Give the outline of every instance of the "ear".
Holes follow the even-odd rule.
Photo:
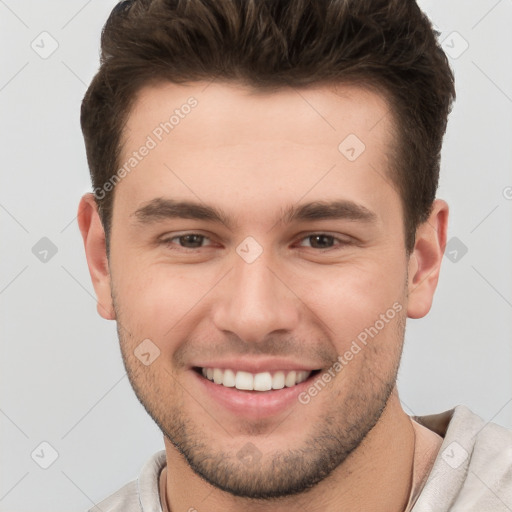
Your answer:
[[[79,205],[77,217],[79,226],[83,240],[89,270],[97,298],[97,312],[104,318],[108,320],[115,320],[115,313],[111,293],[111,282],[107,256],[106,252],[105,233],[99,215],[96,201],[92,193],[88,193],[82,197]]]
[[[430,311],[438,281],[442,260],[445,251],[449,210],[448,203],[437,198],[434,202],[432,212],[427,221],[417,227],[415,245],[410,257],[408,269],[409,270],[408,289],[409,294],[407,312],[409,318],[422,318]]]

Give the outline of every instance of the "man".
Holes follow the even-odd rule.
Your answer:
[[[446,242],[448,204],[436,198],[441,144],[455,92],[452,73],[431,25],[414,2],[402,0],[273,1],[269,0],[138,0],[121,2],[113,11],[103,30],[101,67],[84,97],[81,119],[94,191],[81,199],[78,217],[101,317],[116,320],[124,364],[137,397],[163,432],[166,449],[152,456],[137,479],[94,507],[102,511],[342,511],[495,511],[512,509],[512,433],[496,424],[487,424],[463,405],[435,416],[409,417],[401,407],[396,384],[407,318],[424,318],[431,306]]]

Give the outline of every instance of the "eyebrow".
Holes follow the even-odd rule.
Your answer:
[[[136,218],[137,224],[146,225],[173,218],[200,220],[223,224],[230,230],[237,228],[237,223],[222,210],[217,207],[192,201],[181,201],[161,197],[150,200],[130,215]],[[316,201],[298,205],[293,205],[281,209],[281,215],[275,224],[289,224],[300,221],[331,220],[346,220],[367,223],[377,223],[378,215],[364,206],[348,200],[335,200],[333,201]]]

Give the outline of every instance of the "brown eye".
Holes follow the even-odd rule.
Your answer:
[[[201,246],[202,242],[205,237],[201,235],[193,234],[189,235],[184,235],[177,238],[181,241],[179,242],[186,245],[190,243],[192,247],[189,246],[188,248],[196,248]]]
[[[309,240],[310,244],[309,246],[314,249],[330,249],[335,247],[334,242],[336,241],[340,242],[336,245],[340,246],[348,244],[349,242],[340,239],[331,235],[324,233],[316,233],[306,236],[301,240]],[[303,247],[307,247],[308,246],[301,243],[300,245]]]
[[[167,238],[162,240],[162,243],[169,246],[177,246],[177,248],[190,249],[194,249],[201,248],[205,239],[209,239],[204,235],[196,233],[190,233]],[[174,242],[176,240],[179,242]]]
[[[326,248],[330,248],[332,243],[334,242],[334,237],[333,237],[329,235],[319,234],[317,235],[312,235],[308,237],[311,242],[312,247],[314,248],[318,248],[322,249]]]

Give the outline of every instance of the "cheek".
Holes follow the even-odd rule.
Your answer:
[[[152,265],[145,266],[140,262],[130,268],[126,265],[121,274],[122,278],[115,281],[116,299],[122,321],[129,326],[134,335],[150,338],[163,347],[163,341],[167,345],[170,338],[182,336],[190,330],[189,319],[194,316],[194,307],[198,306],[202,298],[215,282],[206,275],[202,278],[202,273],[189,267],[186,271],[178,266]]]
[[[405,272],[403,268],[393,264],[367,260],[344,266],[332,267],[325,267],[321,273],[319,269],[309,276],[304,273],[301,278],[305,302],[309,307],[323,322],[330,336],[347,340],[356,337],[362,330],[372,325],[391,308],[394,318],[397,309],[405,307],[404,301],[405,279]],[[393,309],[393,305],[398,302],[401,306]]]

